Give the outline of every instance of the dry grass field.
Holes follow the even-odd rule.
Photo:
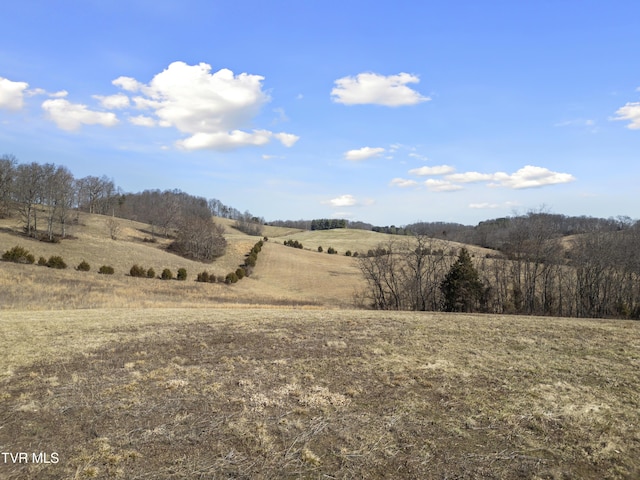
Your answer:
[[[124,309],[46,312],[0,312],[0,445],[3,452],[57,453],[57,464],[0,462],[0,479],[183,479],[380,478],[445,479],[635,479],[640,477],[640,329],[638,322],[303,309]]]
[[[0,262],[0,479],[333,479],[640,479],[640,326],[639,322],[427,313],[376,312],[351,309],[354,291],[363,284],[355,259],[343,256],[346,249],[363,252],[391,238],[371,232],[344,230],[313,232],[266,227],[266,241],[252,276],[234,285],[196,283],[195,275],[204,269],[221,276],[236,268],[257,239],[235,231],[226,219],[227,254],[209,265],[183,259],[164,250],[168,241],[144,242],[150,235],[149,226],[123,220],[118,241],[110,239],[105,217],[84,215],[71,233],[76,238],[52,245],[18,236],[11,221],[0,221],[0,253],[19,244],[38,256],[62,255],[71,268],[85,258],[93,268],[86,272]],[[135,262],[156,270],[185,268],[190,272],[187,282],[132,278],[126,274]],[[96,271],[101,264],[113,265],[116,275],[99,275]],[[303,242],[303,251],[282,245],[287,238]],[[316,252],[318,245],[337,248],[339,256]]]

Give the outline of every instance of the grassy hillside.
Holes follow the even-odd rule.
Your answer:
[[[639,479],[640,475],[640,391],[640,325],[636,322],[468,315],[286,309],[105,309],[52,312],[0,312],[0,443],[4,452],[55,452],[60,460],[55,464],[0,464],[0,479],[211,478],[268,479],[295,478]]]
[[[188,260],[165,250],[171,240],[155,235],[156,243],[145,241],[152,238],[151,226],[119,218],[120,231],[117,240],[111,239],[107,225],[108,216],[80,214],[79,223],[70,228],[71,238],[56,244],[37,241],[19,234],[20,223],[15,219],[0,220],[0,253],[18,245],[26,248],[38,258],[61,255],[69,266],[68,270],[60,271],[29,265],[16,265],[0,261],[0,305],[14,309],[133,308],[143,306],[195,306],[237,303],[243,304],[312,305],[334,308],[353,305],[353,293],[363,285],[355,259],[343,256],[346,250],[364,252],[390,240],[403,242],[409,239],[372,232],[346,229],[310,232],[278,227],[265,227],[264,234],[270,238],[263,248],[253,275],[234,286],[194,283],[197,273],[205,270],[218,276],[223,276],[237,268],[259,237],[249,236],[233,228],[234,220],[215,219],[224,226],[228,247],[224,256],[209,264]],[[189,274],[188,282],[165,282],[128,277],[129,269],[136,263],[155,270],[157,275],[166,267],[175,273],[178,268],[186,268]],[[304,250],[285,247],[282,243],[288,239],[300,240],[305,246]],[[114,276],[98,275],[97,270],[102,265],[112,265],[116,271]],[[320,244],[327,250],[331,245],[339,251],[338,255],[321,254],[316,251]],[[92,266],[90,272],[78,272],[74,269],[83,259]]]

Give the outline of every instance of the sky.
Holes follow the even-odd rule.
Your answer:
[[[76,178],[106,175],[127,193],[151,189],[176,189],[219,201],[266,219],[346,218],[381,225],[403,225],[418,221],[441,221],[467,224],[541,209],[558,214],[639,218],[640,142],[640,3],[635,0],[598,1],[586,0],[335,1],[97,0],[26,0],[3,2],[0,47],[0,154],[12,154],[22,163],[51,163],[67,166]]]

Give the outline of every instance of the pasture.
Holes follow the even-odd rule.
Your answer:
[[[427,313],[422,314],[341,310],[224,308],[172,309],[107,309],[0,313],[0,410],[1,414],[0,445],[7,452],[55,452],[60,460],[55,464],[0,464],[0,479],[163,478],[424,478],[631,479],[640,476],[640,326],[635,322]]]

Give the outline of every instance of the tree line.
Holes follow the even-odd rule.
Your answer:
[[[448,253],[455,250],[450,242],[421,234],[414,234],[410,239],[390,241],[371,255],[358,257],[358,262],[367,286],[358,296],[362,304],[375,309],[485,312],[489,313],[611,318],[627,318],[640,319],[640,226],[637,222],[631,227],[616,231],[598,231],[576,235],[567,239],[553,233],[553,227],[544,221],[546,217],[535,216],[517,223],[508,236],[508,249],[497,255],[459,253],[458,258]],[[451,276],[455,265],[460,271],[467,272],[460,281]],[[458,289],[459,299],[452,302],[451,292]],[[463,260],[464,268],[459,265]]]
[[[67,167],[48,163],[19,163],[15,156],[5,154],[0,159],[0,218],[16,216],[22,221],[24,234],[30,237],[53,242],[66,238],[69,233],[69,226],[79,223],[79,212],[111,216],[109,228],[112,238],[116,239],[117,223],[114,219],[123,218],[150,224],[151,239],[158,235],[173,239],[169,249],[188,258],[204,261],[211,261],[224,253],[226,246],[223,227],[214,223],[213,215],[241,217],[241,213],[217,200],[194,196],[178,190],[147,190],[136,193],[126,193],[105,175],[75,178]]]

